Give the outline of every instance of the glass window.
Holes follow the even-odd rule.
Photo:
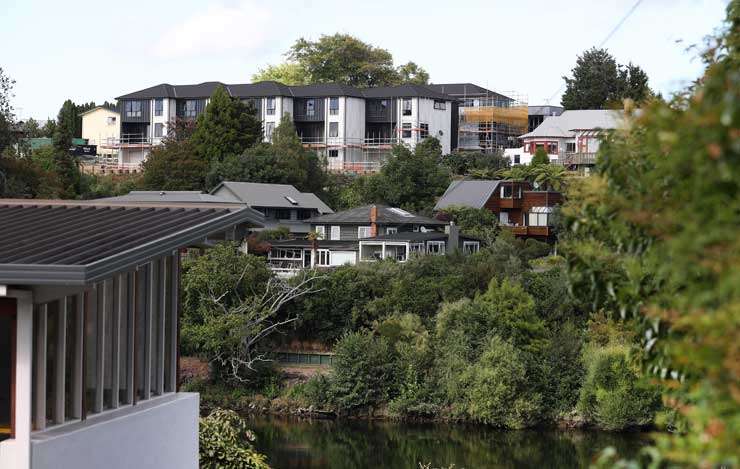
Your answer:
[[[566,142],[566,152],[571,153],[575,153],[576,150],[576,146],[575,142]]]
[[[529,226],[548,226],[548,213],[529,213],[528,216],[529,222]]]
[[[154,112],[155,116],[162,116],[163,114],[163,99],[161,98],[156,98],[154,102]]]
[[[445,253],[445,241],[429,241],[427,244],[427,253],[435,255],[440,255]]]
[[[515,154],[513,160],[514,160],[513,163],[516,164],[520,164],[520,156],[519,154]]]
[[[318,240],[319,239],[324,239],[326,238],[325,227],[320,225],[314,227],[314,230],[317,235]]]
[[[427,138],[429,134],[429,124],[427,123],[421,123],[420,126],[420,138],[423,139]]]
[[[274,115],[275,113],[276,105],[276,101],[275,97],[270,97],[266,98],[266,115]]]
[[[441,110],[445,110],[446,108],[446,102],[441,100],[435,100],[434,103],[434,109]]]
[[[412,102],[410,98],[403,98],[403,108],[402,106],[404,116],[408,116],[412,115]]]
[[[479,242],[477,241],[464,241],[463,244],[463,252],[466,254],[471,254],[475,253],[479,251]]]
[[[333,97],[329,98],[329,103],[330,115],[337,115],[339,110],[339,106],[338,97]]]
[[[329,127],[329,136],[332,137],[338,137],[338,122],[330,122]]]
[[[265,125],[265,139],[269,142],[271,142],[275,126],[275,122],[266,122]]]
[[[164,125],[161,123],[155,123],[154,130],[154,137],[163,137],[163,131]]]
[[[186,100],[185,103],[185,109],[184,116],[192,118],[197,116],[197,101],[195,100]]]
[[[317,251],[316,265],[323,266],[329,266],[330,264],[330,251],[328,250],[317,250]]]
[[[558,147],[557,142],[549,142],[547,145],[547,150],[548,154],[557,154],[558,150]]]
[[[315,114],[315,100],[313,99],[308,99],[306,102],[306,115],[310,117],[314,116]]]
[[[332,149],[328,150],[328,156],[332,158],[340,156],[339,155],[339,150],[337,149]]]
[[[341,234],[341,230],[340,226],[332,226],[331,228],[330,237],[331,235],[331,240],[340,240]]]
[[[124,104],[124,110],[126,117],[132,117],[130,118],[138,117],[142,117],[142,103],[139,101],[126,101]]]
[[[386,230],[386,234],[394,234],[398,232],[398,227],[387,227]]]
[[[371,227],[369,226],[359,226],[358,229],[358,239],[368,238],[371,237]]]
[[[403,123],[402,126],[402,138],[411,138],[412,136],[411,123]]]

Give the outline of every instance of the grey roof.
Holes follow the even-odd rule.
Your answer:
[[[513,99],[504,95],[471,83],[450,83],[446,84],[431,84],[426,86],[436,92],[442,93],[453,96],[456,98],[470,97],[468,98],[479,97],[498,97],[513,101]]]
[[[213,233],[223,232],[241,224],[260,226],[260,221],[251,210],[231,205],[201,204],[187,204],[164,206],[155,204],[124,202],[37,200],[7,200],[0,200],[0,284],[21,285],[55,284],[60,285],[87,285],[183,247],[198,243]]]
[[[560,106],[542,105],[535,105],[531,106],[528,106],[528,114],[531,115],[554,116],[560,115],[564,112],[564,108]]]
[[[523,135],[519,138],[544,137],[554,137],[569,138],[574,136],[574,130],[612,129],[617,127],[622,116],[622,112],[613,110],[568,110],[557,116],[553,116],[546,119],[533,131]]]
[[[418,215],[396,208],[380,205],[375,205],[378,211],[376,223],[383,225],[410,225],[408,224],[437,226],[447,224],[444,222],[431,218]],[[370,223],[370,212],[373,205],[366,205],[335,213],[311,218],[306,221],[312,224],[366,224]]]
[[[240,205],[239,203],[216,196],[198,191],[132,191],[125,195],[98,199],[97,200],[103,202],[134,202],[171,203],[208,203],[231,204]]]
[[[444,209],[453,206],[462,206],[476,208],[483,208],[485,204],[490,198],[498,186],[501,181],[497,180],[459,180],[452,182],[434,207],[435,211]]]
[[[231,96],[242,98],[272,96],[309,97],[349,96],[363,98],[423,97],[450,101],[456,99],[450,96],[423,85],[407,84],[395,86],[367,88],[359,88],[335,83],[289,86],[273,81],[264,81],[251,84],[233,84],[229,85],[218,82],[209,82],[193,85],[176,85],[162,84],[120,96],[116,99],[189,98],[207,99],[218,85],[224,86]]]
[[[251,207],[290,208],[297,208],[316,209],[322,214],[330,214],[334,211],[329,207],[314,194],[300,192],[292,185],[224,181],[211,191],[211,194],[232,201],[244,203]],[[293,198],[298,204],[293,204],[287,197]]]

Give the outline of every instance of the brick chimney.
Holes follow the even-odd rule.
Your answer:
[[[370,236],[375,238],[378,234],[377,218],[378,214],[378,209],[376,205],[372,205],[370,209]]]

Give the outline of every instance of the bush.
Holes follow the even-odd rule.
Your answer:
[[[218,409],[206,417],[200,419],[199,438],[199,458],[200,468],[211,469],[221,468],[234,469],[269,469],[265,456],[255,451],[251,443],[255,440],[255,436],[247,427],[246,422],[233,411]]]
[[[659,389],[642,381],[628,360],[628,350],[626,346],[618,345],[611,345],[606,347],[588,348],[585,354],[586,376],[580,395],[578,406],[584,417],[590,422],[605,430],[620,430],[652,423],[656,413],[661,408],[661,399]]]
[[[397,387],[396,353],[385,338],[378,338],[369,333],[351,333],[346,335],[336,344],[335,352],[334,372],[330,379],[329,397],[338,410],[351,412],[372,407],[376,407],[386,402],[395,394]]]
[[[540,412],[541,396],[530,391],[532,386],[528,377],[525,363],[520,353],[513,344],[495,336],[490,340],[477,363],[469,367],[461,377],[463,385],[466,389],[465,398],[465,408],[469,416],[478,421],[499,427],[514,428],[524,428],[535,423]]]

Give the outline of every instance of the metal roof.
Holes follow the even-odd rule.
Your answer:
[[[287,208],[300,208],[315,209],[322,214],[333,213],[333,210],[322,201],[314,193],[304,193],[297,190],[293,185],[279,184],[257,183],[224,181],[211,191],[212,195],[231,201],[237,201],[252,207]],[[296,203],[291,202],[292,198]]]
[[[453,96],[457,98],[496,97],[503,98],[510,101],[513,101],[513,99],[504,95],[471,83],[449,83],[447,84],[431,84],[426,86],[433,91]]]
[[[174,203],[206,203],[231,204],[244,206],[244,204],[232,201],[210,194],[197,191],[130,191],[128,194],[119,196],[97,199],[98,202],[145,202],[169,204]]]
[[[418,215],[397,208],[380,205],[375,205],[378,210],[376,222],[380,224],[406,225],[410,224],[435,226],[440,225],[445,225],[445,222],[431,218]],[[366,205],[335,213],[311,218],[305,221],[315,225],[328,224],[370,224],[370,212],[373,205]]]
[[[156,257],[204,240],[207,236],[228,230],[240,224],[261,226],[260,216],[248,208],[224,204],[174,204],[167,206],[151,203],[42,200],[8,200],[0,200],[0,284],[21,285],[86,285],[139,265]]]
[[[435,205],[434,210],[437,211],[453,206],[460,206],[476,208],[483,208],[498,186],[501,181],[497,180],[461,180],[451,182],[446,191]]]
[[[617,128],[620,120],[623,115],[622,111],[608,110],[568,110],[557,116],[548,117],[533,131],[523,135],[519,138],[550,137],[571,138],[575,136],[573,130],[612,129]]]

